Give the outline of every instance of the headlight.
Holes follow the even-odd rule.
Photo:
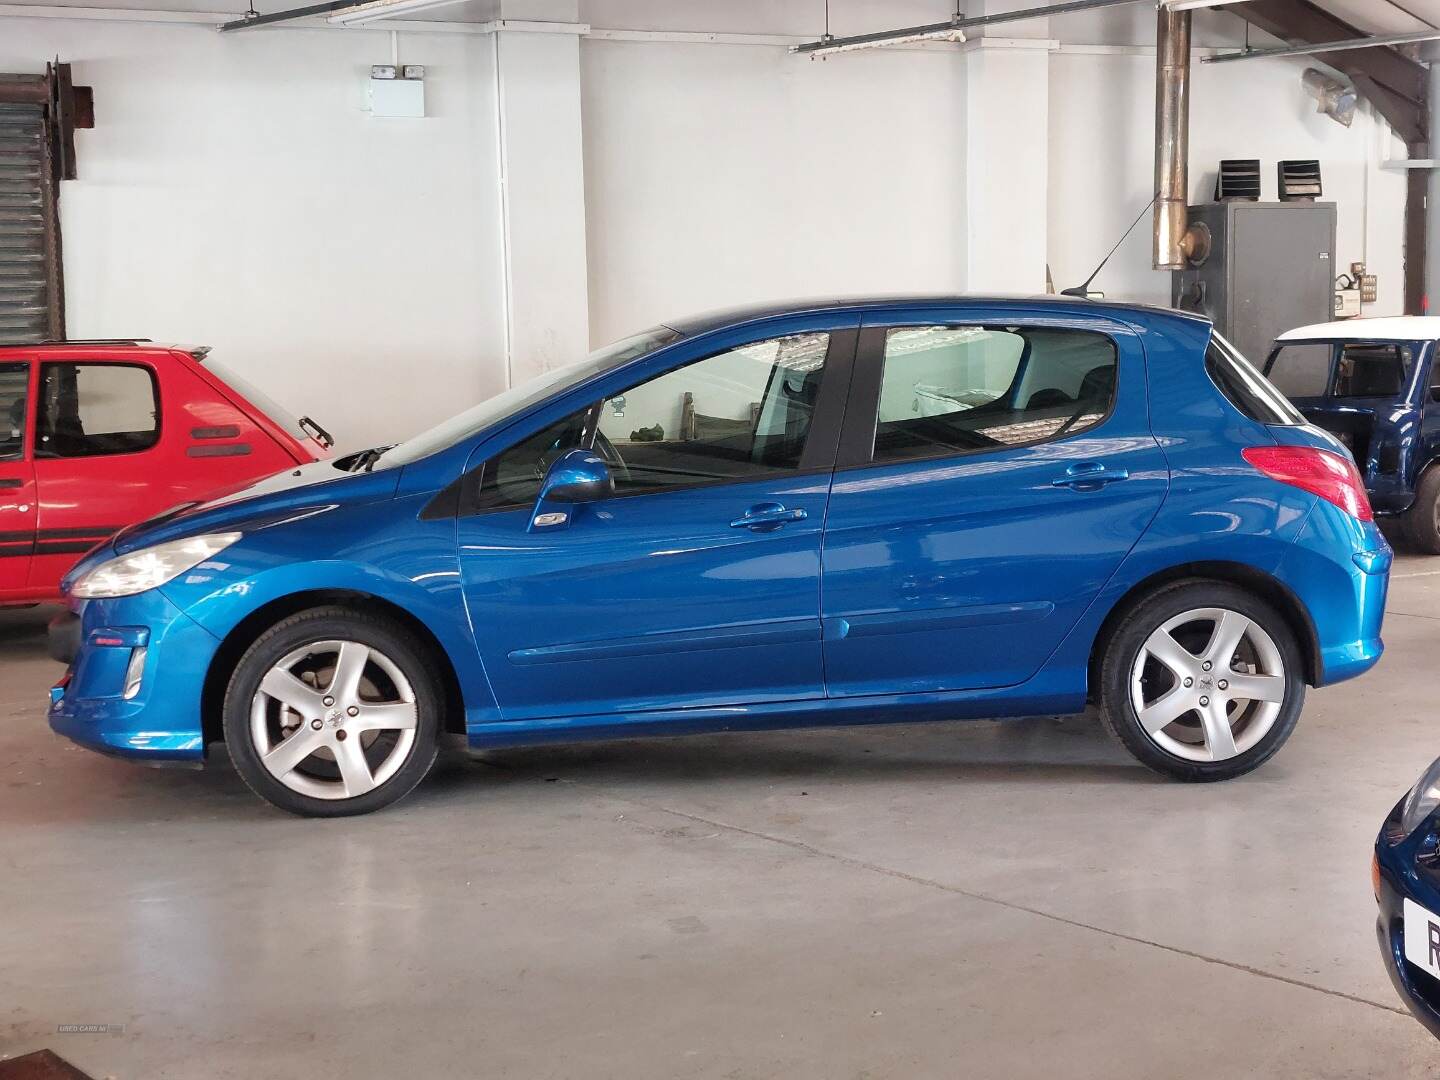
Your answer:
[[[195,536],[152,546],[106,561],[83,575],[71,586],[71,595],[80,598],[110,598],[132,595],[160,586],[215,555],[241,538],[240,531]]]
[[[1403,806],[1401,818],[1401,825],[1406,835],[1413,833],[1440,805],[1440,758],[1432,763],[1406,797]]]

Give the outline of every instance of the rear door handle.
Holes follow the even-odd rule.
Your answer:
[[[1090,491],[1099,490],[1107,484],[1127,479],[1129,475],[1128,470],[1117,468],[1107,468],[1103,463],[1090,461],[1073,464],[1067,469],[1065,474],[1052,480],[1052,487],[1068,487],[1078,491]]]
[[[20,478],[0,478],[0,489],[15,489],[23,487],[25,482]]]
[[[804,509],[787,509],[782,503],[760,503],[749,508],[743,517],[731,521],[730,528],[745,528],[754,531],[771,531],[781,528],[787,523],[803,521],[809,516]]]

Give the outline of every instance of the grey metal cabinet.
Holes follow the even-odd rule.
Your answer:
[[[1172,273],[1172,306],[1205,314],[1212,319],[1221,334],[1257,365],[1262,362],[1276,336],[1295,327],[1332,319],[1335,270],[1336,207],[1334,203],[1312,202],[1267,203],[1231,201],[1189,207],[1189,221],[1203,223],[1210,232],[1211,248],[1204,260]]]

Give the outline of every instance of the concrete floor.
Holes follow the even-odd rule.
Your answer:
[[[0,615],[0,1056],[49,1046],[96,1077],[827,1077],[1253,1077],[1440,1076],[1440,1046],[1399,1007],[1376,954],[1369,845],[1385,812],[1440,749],[1434,674],[1440,666],[1440,561],[1403,557],[1396,568],[1382,666],[1364,679],[1314,694],[1292,741],[1259,773],[1221,786],[1166,783],[1135,766],[1089,719],[957,724],[642,742],[496,753],[487,762],[449,761],[401,806],[369,818],[306,822],[255,801],[226,763],[203,772],[149,771],[75,749],[46,728],[42,692],[60,672],[42,653],[43,611]],[[112,1034],[57,1034],[63,1024],[123,1024]]]

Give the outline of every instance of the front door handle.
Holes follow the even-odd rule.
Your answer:
[[[771,502],[754,505],[747,510],[744,516],[730,522],[731,528],[745,528],[754,531],[771,531],[781,528],[787,523],[803,521],[809,516],[804,509],[787,509],[783,504]]]
[[[0,489],[17,489],[24,486],[24,481],[20,478],[0,478]]]
[[[1107,484],[1127,479],[1129,475],[1127,470],[1119,468],[1108,468],[1101,462],[1087,461],[1071,465],[1063,476],[1052,479],[1052,487],[1068,487],[1077,491],[1098,491]]]

